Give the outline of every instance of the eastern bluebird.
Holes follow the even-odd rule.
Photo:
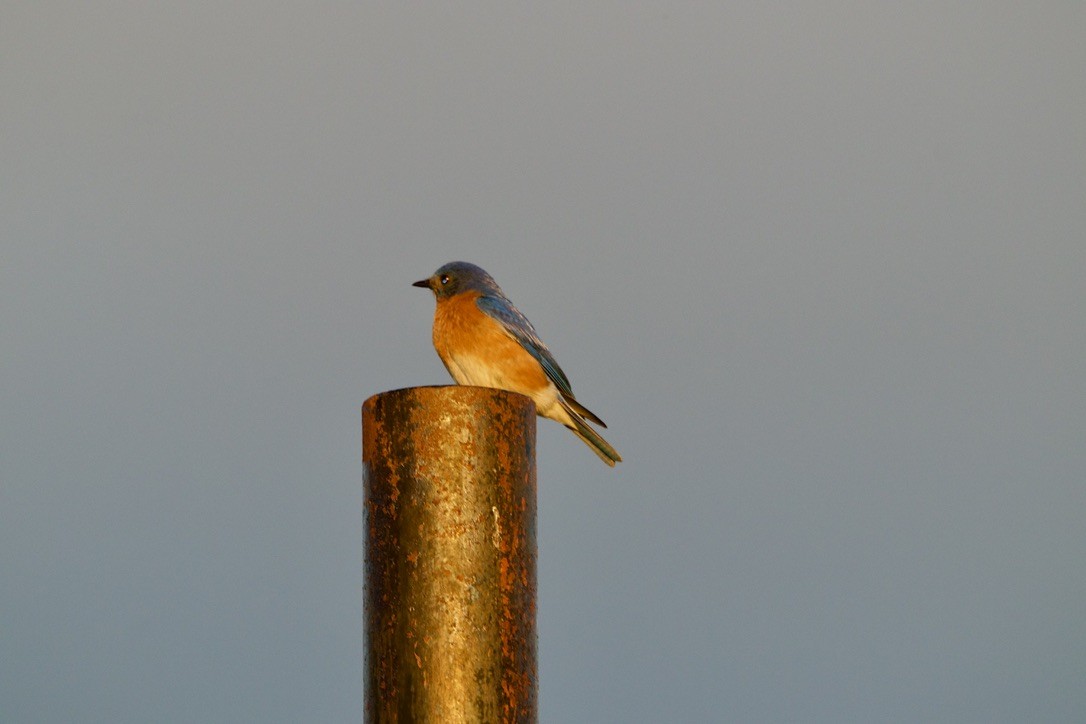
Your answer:
[[[452,262],[442,266],[429,278],[415,282],[413,286],[429,288],[437,299],[432,335],[434,348],[457,384],[506,389],[532,398],[540,415],[560,422],[582,439],[603,461],[612,467],[623,458],[586,421],[591,421],[603,427],[604,422],[575,399],[569,381],[528,320],[505,295],[491,276],[480,267],[466,262]]]

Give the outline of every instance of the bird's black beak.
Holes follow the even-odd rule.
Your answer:
[[[426,288],[430,288],[430,279],[423,279],[413,283],[412,286],[417,287]]]

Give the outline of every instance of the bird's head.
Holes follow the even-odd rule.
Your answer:
[[[468,291],[478,291],[482,293],[496,293],[501,294],[500,289],[494,280],[485,270],[471,263],[459,261],[454,261],[441,266],[434,274],[427,278],[413,283],[415,287],[429,288],[438,299],[447,298]]]

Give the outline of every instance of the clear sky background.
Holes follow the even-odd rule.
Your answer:
[[[490,271],[548,342],[582,401],[603,417],[625,462],[612,471],[558,424],[539,421],[539,640],[543,722],[1075,721],[1086,709],[1086,5],[1077,2],[893,3],[197,3],[7,2],[0,10],[0,713],[2,722],[355,722],[362,714],[362,484],[359,407],[372,393],[450,381],[430,345],[432,295],[409,285],[451,259],[471,260]]]

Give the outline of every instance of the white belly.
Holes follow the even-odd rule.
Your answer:
[[[538,413],[547,417],[552,417],[552,410],[557,409],[558,389],[552,384],[540,389],[532,390],[521,389],[511,383],[500,370],[484,363],[478,358],[472,355],[458,354],[460,355],[450,355],[444,360],[449,373],[458,384],[463,385],[487,387],[512,391],[531,397],[535,403]]]

